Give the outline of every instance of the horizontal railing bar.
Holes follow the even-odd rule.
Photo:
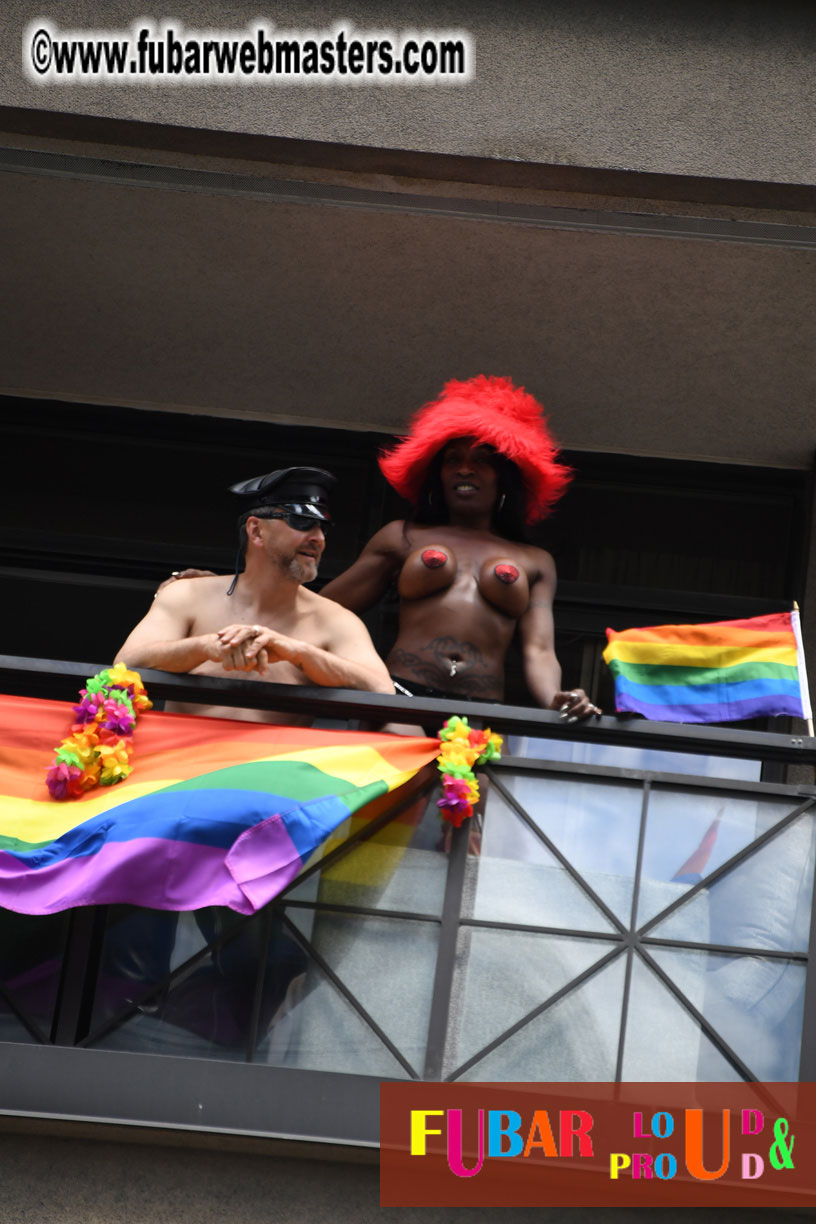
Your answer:
[[[331,913],[337,912],[342,915],[346,915],[403,921],[421,922],[441,925],[441,916],[413,911],[402,911],[391,909],[379,909],[375,907],[334,902],[287,900],[285,904],[286,909],[297,909],[310,912]]]
[[[530,934],[537,934],[574,939],[578,938],[619,943],[626,938],[624,931],[611,929],[607,931],[593,930],[575,927],[562,927],[467,917],[461,917],[460,928],[509,931]]]
[[[488,722],[503,734],[531,735],[560,740],[579,740],[602,744],[816,765],[816,737],[647,721],[635,718],[606,716],[568,724],[555,711],[456,699],[411,698],[348,690],[265,683],[237,679],[165,672],[141,668],[140,673],[152,698],[158,699],[274,711],[310,717],[367,719],[441,725],[452,714],[461,714],[478,723]],[[107,665],[0,655],[0,688],[10,694],[74,699],[87,678]]]
[[[490,769],[509,771],[514,775],[553,774],[563,775],[580,780],[639,785],[647,780],[659,787],[684,789],[689,788],[718,791],[751,796],[763,795],[787,798],[793,796],[816,794],[814,786],[806,784],[788,784],[746,779],[669,772],[566,761],[551,761],[544,758],[506,755],[503,751],[501,758],[490,763]]]
[[[142,1126],[224,1134],[256,1135],[328,1143],[375,1146],[378,1139],[379,1081],[396,1077],[305,1070],[198,1057],[109,1050],[94,1050],[0,1042],[0,1081],[3,1085],[0,1116],[27,1116]]]
[[[790,961],[806,964],[810,958],[808,952],[794,951],[757,946],[732,945],[648,936],[644,935],[639,940],[640,944],[647,947],[667,948],[671,950],[692,950],[726,955],[730,957],[747,956],[763,959]]]

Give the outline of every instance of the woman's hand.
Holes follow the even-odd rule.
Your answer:
[[[196,568],[187,568],[181,571],[175,571],[166,579],[161,583],[157,589],[156,594],[170,584],[180,579],[184,579],[195,578],[205,576],[215,576],[213,571],[194,569]]]
[[[559,711],[562,718],[568,722],[574,722],[588,717],[601,715],[602,710],[594,705],[583,689],[574,689],[567,691],[559,691],[555,693],[549,708]]]

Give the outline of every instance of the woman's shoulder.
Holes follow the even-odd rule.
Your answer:
[[[529,567],[536,573],[534,579],[555,580],[556,574],[555,562],[551,554],[541,547],[530,544],[522,544]]]
[[[392,520],[377,531],[371,538],[366,546],[367,550],[383,553],[392,554],[404,552],[407,544],[406,533],[407,524],[405,520]]]
[[[416,522],[410,519],[390,521],[370,542],[381,541],[381,546],[388,547],[405,558],[417,549],[432,546],[451,548],[460,537],[454,529],[447,525],[436,525]]]

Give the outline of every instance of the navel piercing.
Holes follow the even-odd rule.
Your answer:
[[[455,677],[457,670],[457,660],[451,660],[450,667],[450,676],[451,678]]]

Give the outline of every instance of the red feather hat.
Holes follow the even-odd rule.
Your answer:
[[[431,462],[440,449],[452,439],[470,437],[493,447],[518,467],[524,480],[527,523],[534,523],[545,517],[566,488],[572,474],[569,468],[557,462],[559,448],[548,430],[541,405],[522,388],[514,386],[510,379],[481,375],[466,381],[449,381],[438,398],[422,407],[412,418],[410,433],[379,458],[381,470],[394,489],[416,506]]]

